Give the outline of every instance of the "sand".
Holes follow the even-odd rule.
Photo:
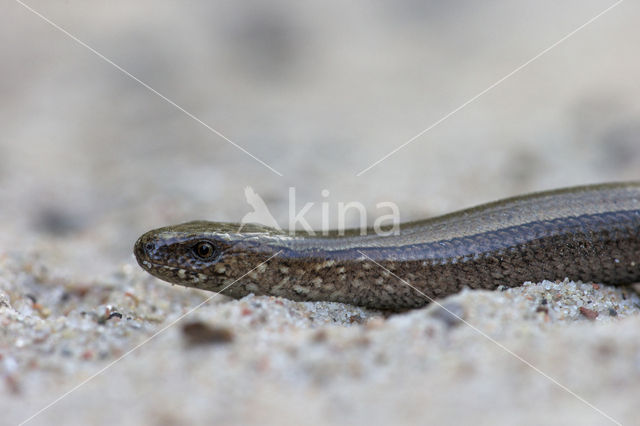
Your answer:
[[[237,221],[252,210],[245,202],[245,188],[250,185],[284,228],[290,213],[314,202],[305,218],[317,230],[323,223],[323,203],[328,203],[330,227],[336,227],[338,203],[356,201],[364,205],[369,225],[382,213],[376,203],[395,202],[404,221],[440,214],[519,193],[596,182],[640,179],[640,64],[637,53],[639,5],[626,1],[432,128],[436,122],[605,9],[600,1],[548,4],[506,0],[487,4],[468,2],[440,5],[402,0],[393,6],[375,2],[263,3],[194,2],[188,6],[138,2],[111,2],[99,5],[74,2],[29,2],[41,13],[248,152],[250,156],[15,2],[8,2],[0,18],[3,77],[0,81],[0,346],[0,423],[37,425],[328,424],[558,424],[638,424],[637,397],[640,393],[640,298],[633,286],[613,287],[597,283],[545,282],[491,292],[466,290],[419,310],[393,315],[335,303],[300,303],[278,298],[249,296],[238,301],[164,283],[141,271],[131,253],[134,240],[148,229],[194,219]],[[368,167],[428,127],[428,131],[375,166]],[[348,225],[358,225],[355,213],[347,218]]]

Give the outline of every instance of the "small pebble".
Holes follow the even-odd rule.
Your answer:
[[[183,325],[182,329],[182,333],[189,345],[216,344],[223,344],[232,342],[234,338],[234,334],[230,329],[222,327],[209,325],[201,321],[193,321]]]
[[[598,312],[584,307],[580,307],[579,309],[580,313],[588,319],[590,320],[594,320],[598,317],[599,313]]]
[[[440,320],[445,323],[448,327],[452,327],[457,325],[461,323],[464,317],[464,310],[462,305],[456,302],[451,302],[438,306],[431,314],[431,316],[436,319]]]

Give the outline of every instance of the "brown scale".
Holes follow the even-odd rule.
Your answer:
[[[298,300],[322,300],[343,302],[379,309],[402,310],[425,306],[430,300],[458,292],[463,288],[494,289],[500,285],[517,286],[527,281],[558,280],[568,279],[609,284],[622,284],[640,281],[640,183],[627,183],[580,187],[516,197],[431,219],[402,225],[400,235],[381,236],[371,235],[361,236],[352,231],[341,237],[335,231],[329,237],[298,234],[292,237],[285,232],[257,225],[243,225],[200,221],[162,228],[145,233],[135,244],[134,252],[140,265],[153,275],[169,282],[215,291],[237,298],[250,294],[268,294]],[[418,290],[413,289],[401,280],[406,280]]]

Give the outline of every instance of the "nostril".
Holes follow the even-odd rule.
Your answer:
[[[145,251],[148,255],[149,254],[155,250],[155,244],[154,244],[151,242],[147,242],[144,246]]]

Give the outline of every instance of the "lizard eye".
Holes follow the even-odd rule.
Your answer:
[[[208,260],[212,258],[216,254],[216,250],[212,243],[206,241],[202,241],[193,246],[193,251],[196,256],[203,260]]]

